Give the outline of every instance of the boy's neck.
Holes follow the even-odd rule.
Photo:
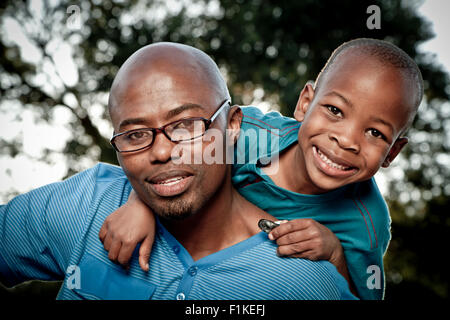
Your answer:
[[[242,197],[232,186],[230,177],[227,181],[218,191],[207,206],[192,216],[181,221],[164,221],[164,225],[185,248],[192,257],[194,261],[238,243],[260,232],[257,223],[262,218],[275,220],[274,218],[252,204]]]
[[[272,180],[277,186],[295,193],[312,195],[317,194],[321,194],[327,191],[316,188],[311,182],[305,174],[306,170],[304,159],[301,153],[302,152],[297,142],[296,142],[280,153],[278,160],[278,164],[272,163],[268,166],[262,169]],[[278,170],[271,170],[271,166],[278,166]]]

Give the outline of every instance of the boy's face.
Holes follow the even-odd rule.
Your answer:
[[[309,193],[323,193],[351,183],[367,180],[375,174],[381,166],[387,167],[407,142],[407,138],[399,138],[400,133],[406,126],[415,102],[414,85],[398,69],[383,65],[375,59],[348,49],[334,64],[321,81],[320,88],[314,89],[308,84],[302,92],[294,115],[297,120],[303,122],[298,135],[299,147],[297,157],[305,173],[305,183],[311,186]]]

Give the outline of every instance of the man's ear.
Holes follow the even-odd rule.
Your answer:
[[[228,129],[231,135],[230,137],[230,141],[237,142],[239,136],[243,115],[242,109],[237,105],[235,105],[231,107],[231,108],[228,115]]]
[[[394,144],[391,148],[389,152],[382,165],[383,168],[387,168],[400,152],[408,142],[408,138],[406,137],[401,137],[396,140]]]
[[[294,112],[294,117],[297,121],[302,122],[304,119],[309,106],[313,99],[314,95],[315,92],[313,87],[311,84],[307,83],[301,92]]]

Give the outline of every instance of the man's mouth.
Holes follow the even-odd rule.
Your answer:
[[[175,170],[177,171],[170,171],[161,173],[147,180],[152,190],[158,195],[162,197],[172,197],[180,194],[184,192],[188,189],[191,184],[193,180],[193,174],[185,171]]]
[[[350,176],[357,172],[358,169],[346,161],[342,159],[336,157],[329,154],[325,154],[325,152],[321,150],[316,146],[313,146],[313,153],[315,161],[318,166],[321,170],[321,171],[330,176],[334,176],[343,177]]]

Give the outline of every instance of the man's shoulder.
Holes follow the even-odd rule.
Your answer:
[[[67,180],[67,182],[72,179],[74,180],[70,184],[74,189],[74,193],[83,193],[83,190],[90,190],[91,194],[90,200],[90,204],[96,207],[98,211],[112,212],[125,202],[131,189],[128,179],[121,167],[115,165],[104,163],[98,163],[93,167],[77,174]],[[81,197],[85,197],[86,195],[81,195]]]
[[[100,180],[109,180],[122,179],[126,178],[126,176],[122,168],[119,166],[114,165],[100,162],[93,168],[97,170],[97,179]]]
[[[306,259],[299,258],[281,257],[276,254],[276,245],[273,241],[267,240],[262,243],[258,250],[264,251],[264,260],[259,262],[268,266],[264,270],[268,278],[272,277],[276,278],[285,285],[285,289],[289,291],[290,299],[354,299],[349,290],[347,283],[334,266],[330,262],[322,260],[318,261],[313,261]]]
[[[100,162],[92,167],[76,173],[67,178],[62,181],[53,183],[43,187],[54,188],[65,184],[69,184],[80,183],[80,180],[85,183],[103,181],[108,181],[118,179],[126,179],[126,176],[124,172],[121,167],[114,165]]]
[[[57,225],[62,225],[67,224],[67,220],[75,219],[79,225],[88,215],[89,209],[94,202],[99,202],[107,195],[120,197],[121,201],[127,191],[124,186],[128,184],[128,180],[120,167],[104,163],[99,163],[94,166],[78,173],[62,181],[53,183],[33,190],[26,194],[22,195],[26,202],[30,204],[31,208],[34,212],[40,211],[44,213],[49,224],[53,223]],[[101,204],[105,206],[109,203],[106,202]]]

